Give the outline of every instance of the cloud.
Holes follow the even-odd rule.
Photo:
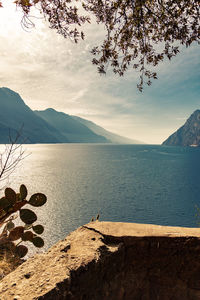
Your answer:
[[[104,33],[103,28],[96,25],[86,26],[87,40],[76,45],[58,35],[55,31],[49,29],[47,24],[42,19],[34,19],[37,27],[28,32],[24,31],[20,26],[21,12],[16,12],[13,5],[6,1],[6,7],[0,11],[1,22],[0,27],[0,58],[1,73],[0,78],[1,86],[6,86],[20,93],[25,102],[33,109],[44,109],[48,107],[52,107],[60,111],[81,116],[92,120],[110,130],[123,135],[152,143],[160,143],[182,123],[181,117],[189,115],[199,104],[199,89],[196,84],[199,77],[199,53],[196,46],[181,50],[183,52],[170,62],[166,60],[157,68],[159,80],[150,87],[146,88],[142,94],[138,92],[136,85],[139,75],[131,70],[122,78],[116,76],[109,70],[107,76],[101,76],[96,72],[96,67],[91,64],[91,57],[89,50],[102,39]]]

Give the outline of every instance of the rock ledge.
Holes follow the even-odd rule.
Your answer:
[[[46,299],[58,300],[62,299],[77,300],[148,300],[189,299],[193,300],[200,299],[200,228],[186,228],[127,223],[93,222],[79,228],[54,246],[46,253],[37,255],[26,262],[4,278],[0,283],[0,299],[5,300],[18,299],[22,300],[41,299]]]

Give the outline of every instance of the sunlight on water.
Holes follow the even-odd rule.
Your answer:
[[[26,185],[30,195],[36,192],[41,192],[47,194],[48,202],[44,207],[36,208],[38,216],[38,222],[45,225],[45,231],[44,236],[46,249],[60,239],[64,238],[69,232],[86,223],[100,212],[100,219],[110,221],[150,223],[164,225],[195,227],[197,225],[195,217],[195,204],[200,205],[200,149],[141,145],[104,145],[72,144],[60,144],[56,145],[24,145],[27,150],[27,154],[31,153],[15,171],[10,177],[10,186],[17,190],[22,182]]]

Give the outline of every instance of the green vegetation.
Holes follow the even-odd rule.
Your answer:
[[[3,229],[0,234],[0,259],[5,256],[5,254],[19,258],[23,257],[27,254],[28,250],[27,246],[20,244],[23,242],[31,242],[34,246],[39,248],[44,246],[44,242],[42,238],[38,235],[42,234],[44,230],[43,226],[35,223],[37,220],[37,215],[31,210],[23,207],[26,205],[30,205],[36,207],[42,206],[46,203],[47,199],[45,195],[41,193],[37,193],[32,195],[28,201],[27,196],[28,194],[26,186],[22,184],[20,187],[19,193],[16,193],[13,189],[9,188],[5,188],[5,194],[0,200],[0,228],[3,227]],[[24,224],[17,227],[14,221],[18,216]]]
[[[17,194],[13,189],[6,187],[10,175],[16,168],[19,163],[26,157],[24,154],[25,152],[22,148],[20,141],[24,142],[22,135],[23,126],[20,131],[16,132],[16,136],[14,138],[10,133],[8,137],[9,141],[9,145],[5,145],[5,150],[0,153],[0,192],[5,188],[4,196],[0,198],[0,279],[15,269],[24,261],[23,256],[24,258],[28,251],[27,245],[26,247],[27,242],[32,243],[34,246],[39,248],[44,246],[44,241],[39,235],[43,233],[44,229],[43,225],[35,224],[37,217],[36,213],[28,208],[23,207],[30,205],[34,207],[38,207],[42,206],[46,203],[47,199],[45,195],[41,193],[37,193],[32,195],[29,200],[27,200],[28,192],[26,186],[22,184]]]

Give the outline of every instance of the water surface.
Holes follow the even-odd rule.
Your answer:
[[[48,202],[44,207],[36,209],[38,213],[38,218],[45,227],[44,240],[47,248],[60,239],[64,238],[68,233],[81,225],[86,223],[100,212],[100,219],[108,221],[134,222],[164,225],[196,227],[197,225],[195,204],[200,206],[200,148],[167,147],[163,146],[145,145],[62,144],[56,145],[26,145],[27,153],[32,153],[23,162],[21,166],[10,176],[11,187],[18,188],[22,182],[28,187],[29,195],[36,192],[43,192],[48,196]]]

